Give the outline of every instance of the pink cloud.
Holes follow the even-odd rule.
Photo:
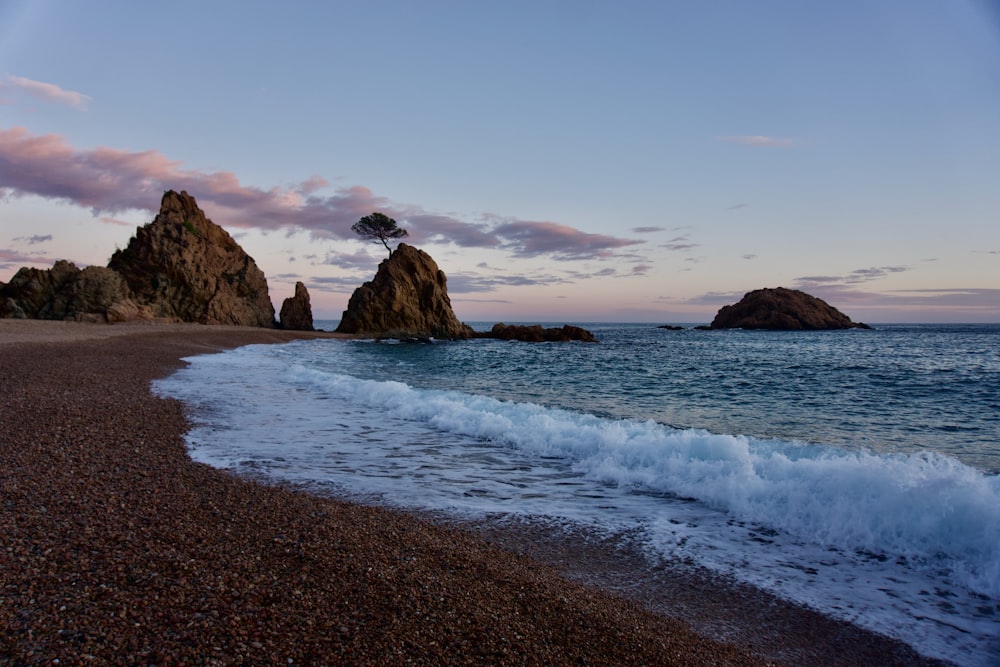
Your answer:
[[[4,88],[9,88],[21,91],[35,98],[54,103],[72,107],[81,110],[86,110],[88,102],[93,98],[81,93],[64,89],[54,84],[36,81],[22,77],[8,75],[6,84],[0,84]]]
[[[610,256],[615,249],[643,243],[642,241],[617,238],[599,234],[587,233],[565,225],[549,222],[512,221],[496,226],[492,231],[504,240],[504,246],[512,250],[517,256],[530,256],[549,254],[558,259],[567,260]]]
[[[152,150],[133,152],[104,147],[78,151],[58,135],[33,135],[23,128],[0,129],[0,197],[32,195],[68,202],[91,209],[95,216],[134,210],[155,212],[164,191],[171,189],[189,191],[213,220],[227,227],[308,233],[315,239],[357,239],[350,227],[361,217],[377,210],[396,219],[409,231],[412,242],[443,242],[465,247],[503,248],[523,257],[548,254],[558,259],[579,259],[611,256],[618,249],[644,242],[588,233],[558,223],[505,220],[495,216],[484,216],[484,222],[471,223],[448,216],[429,213],[419,207],[396,204],[362,186],[340,188],[327,195],[318,194],[329,182],[317,175],[290,187],[265,189],[243,185],[232,172],[206,172],[183,168],[181,163]]]
[[[37,265],[52,264],[52,259],[42,255],[31,255],[10,249],[0,248],[0,269],[14,269],[26,265]]]

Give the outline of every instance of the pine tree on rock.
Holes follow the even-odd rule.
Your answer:
[[[362,218],[350,228],[362,238],[376,240],[382,243],[391,255],[392,251],[388,244],[388,240],[402,238],[408,236],[407,230],[400,228],[395,220],[379,212],[375,212]]]

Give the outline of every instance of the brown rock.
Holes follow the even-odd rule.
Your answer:
[[[189,322],[267,327],[274,327],[274,309],[270,299],[265,276],[255,263],[226,231],[208,219],[192,197],[185,192],[167,191],[163,196],[160,212],[152,222],[139,228],[127,247],[114,253],[109,264],[110,268],[122,274],[140,304],[148,305],[154,316]]]
[[[711,324],[711,329],[728,329],[732,328],[782,330],[815,330],[828,329],[871,328],[864,324],[853,322],[849,317],[820,299],[803,292],[779,287],[756,290],[748,293],[738,303],[722,307]]]
[[[97,320],[112,323],[148,319],[153,318],[150,309],[136,303],[130,289],[122,276],[111,269],[97,266],[89,266],[80,271],[55,299],[55,308],[65,311],[65,317],[84,318],[88,315],[95,315]]]
[[[314,331],[314,325],[309,294],[303,282],[296,282],[294,296],[284,300],[280,311],[280,324],[281,328],[289,330]]]
[[[80,270],[76,265],[65,260],[59,260],[49,269],[40,269],[29,267],[22,267],[2,289],[3,300],[0,304],[0,315],[21,319],[63,319],[65,314],[53,313],[53,304],[57,294],[61,291],[79,274]]]
[[[92,266],[81,270],[68,261],[60,260],[50,269],[22,268],[2,290],[4,298],[0,305],[0,316],[21,318],[62,320],[69,319],[103,322],[118,322],[151,318],[150,310],[138,305],[121,275],[107,268]]]
[[[446,276],[427,253],[402,242],[391,255],[380,264],[375,278],[355,290],[336,332],[390,338],[423,338],[466,339],[472,335],[472,329],[459,321],[453,312],[446,288]]]
[[[570,325],[564,325],[560,327],[544,328],[540,325],[507,325],[503,323],[497,323],[492,328],[490,332],[474,334],[478,338],[492,338],[504,340],[514,340],[526,342],[557,342],[574,341],[597,342],[592,333],[582,328]]]

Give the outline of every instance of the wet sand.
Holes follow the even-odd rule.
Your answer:
[[[188,426],[181,403],[152,396],[148,384],[184,364],[180,358],[255,343],[271,343],[329,334],[177,324],[108,325],[0,320],[0,664],[227,664],[619,665],[918,664],[921,660],[905,646],[743,587],[722,585],[707,575],[649,562],[613,542],[523,525],[458,526],[438,519],[350,503],[244,479],[189,460],[182,437]]]

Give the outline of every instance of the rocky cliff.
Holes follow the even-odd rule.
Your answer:
[[[336,332],[388,338],[421,338],[464,339],[472,336],[472,329],[458,320],[452,309],[446,286],[446,276],[427,253],[401,242],[388,258],[380,263],[375,278],[355,290]]]
[[[871,328],[864,324],[853,322],[849,317],[820,299],[801,291],[778,287],[757,290],[747,293],[738,303],[721,307],[709,328],[714,329],[728,329],[732,328],[782,330],[806,330]]]
[[[289,330],[314,331],[314,324],[309,293],[305,286],[302,282],[296,282],[294,296],[284,300],[280,311],[280,324],[281,328]]]
[[[66,319],[118,322],[152,318],[151,310],[138,304],[121,275],[107,268],[92,266],[81,269],[71,262],[59,259],[51,269],[21,268],[8,283],[0,286],[0,317],[61,320]]]
[[[127,247],[114,253],[108,267],[121,274],[138,301],[149,307],[154,316],[198,323],[274,327],[275,321],[265,276],[255,263],[226,231],[208,219],[192,197],[185,192],[168,191],[163,196],[159,213],[151,223],[139,228]]]

